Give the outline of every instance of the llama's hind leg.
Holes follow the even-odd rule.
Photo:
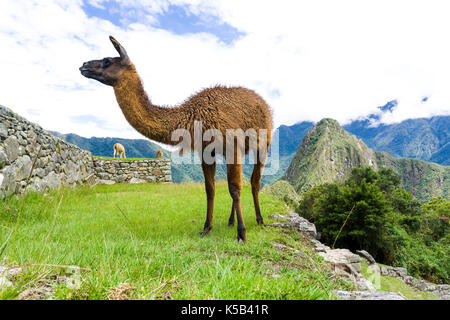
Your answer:
[[[231,211],[231,212],[228,223],[228,226],[234,226],[235,214],[235,209],[233,204],[232,202]]]
[[[264,163],[261,163],[258,158],[258,160],[254,166],[251,178],[251,185],[254,204],[255,211],[256,215],[256,219],[259,226],[264,224],[263,218],[260,211],[259,198],[260,185],[261,181],[262,172],[264,167]]]
[[[202,230],[201,235],[208,235],[212,228],[213,210],[214,205],[215,187],[215,183],[214,179],[216,170],[216,166],[215,161],[213,164],[209,165],[205,163],[202,163],[202,168],[204,176],[205,182],[205,187],[207,198],[207,213],[203,231]]]
[[[243,218],[241,205],[240,198],[240,194],[242,187],[242,164],[227,164],[227,176],[229,192],[233,200],[233,206],[235,210],[238,224],[237,225],[237,240],[246,242],[246,230]]]

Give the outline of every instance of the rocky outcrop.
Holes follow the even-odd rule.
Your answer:
[[[0,292],[6,288],[16,286],[16,287],[24,290],[17,295],[17,300],[52,300],[54,299],[53,295],[55,291],[55,287],[63,285],[70,289],[75,289],[79,288],[81,281],[80,275],[82,270],[79,266],[58,266],[60,270],[57,275],[55,274],[49,275],[43,278],[39,278],[34,281],[30,281],[24,285],[20,283],[20,277],[25,271],[19,267],[13,267],[6,265],[0,265]],[[1,261],[6,263],[6,257]]]
[[[404,296],[399,293],[390,292],[376,291],[335,291],[334,293],[342,300],[406,300]]]
[[[281,219],[285,221],[283,221],[270,224],[270,226],[276,227],[289,228],[293,228],[300,232],[306,233],[307,234],[314,239],[318,239],[318,234],[315,225],[304,218],[299,216],[296,212],[292,212],[287,215],[282,215],[278,214],[270,215],[269,218],[277,220]]]
[[[12,285],[11,278],[18,274],[22,273],[22,268],[12,268],[4,265],[0,265],[0,290],[10,286]]]
[[[359,256],[346,249],[332,249],[317,240],[318,234],[315,225],[294,212],[292,212],[287,215],[274,214],[269,216],[269,218],[282,221],[273,223],[268,225],[273,227],[290,228],[307,235],[312,243],[317,254],[323,257],[328,266],[336,273],[347,278],[357,286],[360,290],[375,290],[371,282],[365,279],[360,272],[362,258]],[[290,248],[282,244],[274,243],[273,246],[281,248]],[[306,256],[303,252],[291,248],[297,255]]]
[[[336,273],[342,276],[346,277],[357,286],[360,290],[366,290],[375,291],[375,288],[371,282],[364,277],[361,273],[361,266],[362,258],[354,253],[347,249],[332,249],[329,247],[316,240],[312,240],[313,244],[318,255],[322,257],[334,271]]]
[[[369,265],[371,264],[375,264],[376,262],[374,258],[368,252],[364,250],[357,250],[356,253],[360,256],[366,260]]]
[[[402,267],[397,267],[385,266],[380,267],[381,275],[386,276],[397,277],[401,279],[402,279],[407,276],[407,269]]]
[[[361,291],[336,291],[335,293],[340,299],[347,300],[406,300],[400,293],[376,291],[375,285],[378,288],[380,276],[387,276],[399,278],[408,285],[417,290],[431,292],[443,300],[450,300],[450,285],[445,284],[437,285],[408,276],[407,268],[398,267],[384,266],[379,267],[373,257],[367,251],[359,250],[356,255],[347,249],[333,249],[317,240],[318,234],[315,225],[294,212],[284,215],[276,214],[268,216],[270,219],[283,220],[268,225],[274,227],[291,228],[299,232],[306,234],[310,240],[317,255],[323,257],[324,261],[335,273],[348,279]],[[294,249],[282,244],[274,243],[273,246],[283,249],[290,249],[299,255],[306,256],[303,252]],[[367,262],[369,277],[367,280],[361,273],[361,262]]]
[[[13,194],[22,193],[27,189],[42,191],[63,185],[74,185],[85,182],[92,172],[92,157],[90,153],[64,141],[56,137],[36,124],[30,122],[5,107],[0,106],[0,199]],[[32,173],[31,171],[35,158],[36,160]]]
[[[357,272],[361,272],[361,264],[362,259],[357,255],[353,253],[347,249],[326,249],[325,252],[321,251],[317,253],[324,258],[324,260],[333,264],[334,265],[350,265],[352,269]]]

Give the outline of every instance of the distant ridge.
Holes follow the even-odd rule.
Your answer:
[[[429,118],[408,119],[399,123],[387,125],[381,124],[375,127],[370,127],[370,120],[358,120],[344,126],[344,129],[362,139],[368,146],[376,151],[384,151],[396,157],[416,158],[422,160],[435,162],[444,165],[450,165],[450,116],[437,116]]]
[[[131,158],[152,158],[156,157],[156,151],[161,148],[156,144],[144,139],[129,139],[109,137],[96,137],[86,138],[72,133],[64,134],[52,131],[51,133],[58,137],[59,137],[68,142],[76,145],[82,149],[89,151],[96,156],[113,156],[113,147],[114,143],[120,143],[125,147],[127,156]],[[166,156],[168,156],[169,152],[166,152]]]
[[[377,120],[381,116],[373,114],[364,119],[354,121],[342,127],[347,131],[363,141],[371,149],[377,151],[384,151],[396,157],[410,157],[445,165],[450,165],[450,116],[438,116],[430,118],[412,119],[390,125],[381,124],[375,127],[371,126],[372,121]],[[154,157],[159,146],[151,141],[142,139],[102,138],[84,138],[74,134],[63,134],[52,132],[56,135],[84,149],[91,151],[94,155],[111,156],[112,152],[108,146],[113,140],[121,143],[132,152],[127,155],[135,157]],[[315,126],[313,122],[305,121],[290,126],[282,125],[277,129],[279,136],[280,168],[275,175],[263,176],[262,184],[270,184],[283,176],[307,132]],[[172,164],[172,176],[174,182],[203,181],[203,176],[200,165],[176,165]],[[224,166],[218,166],[216,177],[220,179],[226,179],[226,171]],[[380,108],[380,112],[390,112],[396,105],[395,100]],[[250,177],[252,168],[249,164],[243,167],[245,177]],[[169,153],[164,150],[164,155],[169,157]]]

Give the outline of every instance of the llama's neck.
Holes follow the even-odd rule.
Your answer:
[[[166,108],[153,105],[147,95],[143,87],[141,80],[133,65],[131,70],[122,75],[114,87],[115,95],[118,103],[127,121],[139,132],[150,139],[156,141],[166,144],[174,145],[178,142],[171,141],[171,133],[177,128],[174,113],[178,112],[177,108]]]

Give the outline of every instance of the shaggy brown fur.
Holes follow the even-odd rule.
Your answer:
[[[114,159],[117,153],[118,158],[119,157],[126,158],[125,151],[125,150],[124,146],[119,143],[115,143],[113,147],[113,157]]]
[[[160,159],[162,156],[162,151],[159,149],[158,148],[156,155],[156,159]]]
[[[97,80],[105,84],[113,86],[117,101],[127,121],[139,132],[150,139],[170,145],[177,145],[180,141],[171,141],[171,135],[174,130],[182,128],[190,131],[193,145],[194,135],[194,121],[201,121],[204,131],[211,128],[218,129],[222,134],[225,148],[220,153],[225,156],[226,141],[225,137],[227,129],[241,129],[245,131],[249,129],[266,129],[268,134],[267,151],[271,141],[272,120],[270,108],[263,98],[250,89],[239,87],[231,87],[217,86],[203,90],[192,96],[180,105],[171,108],[154,105],[147,96],[139,76],[134,65],[130,60],[125,50],[114,38],[110,37],[111,41],[121,57],[116,58],[105,58],[101,60],[95,60],[84,63],[80,70],[84,76]],[[227,164],[227,174],[229,191],[233,201],[229,225],[234,225],[234,212],[238,221],[238,240],[246,241],[245,229],[240,202],[240,193],[242,186],[242,166],[237,163],[237,159],[242,157],[241,149],[235,146],[234,151],[235,164]],[[215,189],[214,180],[217,165],[202,163],[207,197],[207,217],[202,234],[208,234],[212,227],[213,210]],[[262,171],[265,163],[258,161],[255,165],[251,179],[252,191],[258,225],[264,223],[260,212],[258,196]],[[248,139],[246,139],[244,153],[248,153],[249,149]],[[204,141],[201,152],[210,142]]]

